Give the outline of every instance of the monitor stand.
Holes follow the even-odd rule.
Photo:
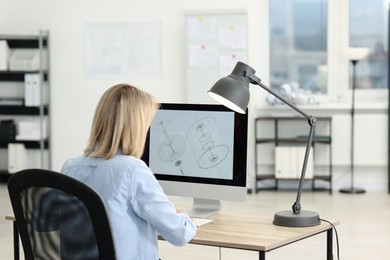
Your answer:
[[[185,211],[190,217],[205,218],[209,217],[216,214],[220,212],[221,206],[221,202],[218,200],[204,199],[194,198],[192,208],[189,210]]]

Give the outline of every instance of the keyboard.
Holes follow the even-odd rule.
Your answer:
[[[201,218],[191,217],[191,220],[195,223],[197,227],[200,227],[206,224],[213,222],[215,220],[205,218]]]

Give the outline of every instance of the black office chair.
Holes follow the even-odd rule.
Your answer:
[[[13,174],[8,181],[8,189],[26,260],[43,259],[57,259],[82,260],[95,259],[116,260],[115,250],[109,222],[103,202],[97,193],[86,185],[75,179],[60,173],[39,169],[26,169]]]

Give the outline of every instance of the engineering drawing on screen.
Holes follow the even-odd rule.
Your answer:
[[[197,111],[196,113],[192,111],[172,111],[166,110],[162,112],[158,111],[152,123],[151,128],[150,143],[152,151],[150,158],[150,166],[153,171],[162,174],[192,176],[210,178],[232,179],[232,157],[233,143],[229,140],[233,140],[234,116],[232,113],[217,113]]]
[[[158,154],[160,159],[164,162],[168,162],[167,163],[175,161],[175,166],[179,167],[181,174],[184,175],[184,174],[180,166],[182,162],[179,158],[184,152],[186,147],[186,144],[184,138],[180,135],[176,135],[170,136],[168,133],[166,125],[168,125],[170,121],[158,121],[157,123],[158,127],[160,127],[163,134],[166,139],[161,144],[158,150]]]
[[[205,118],[196,122],[188,129],[187,134],[187,139],[190,144],[190,146],[193,150],[193,153],[200,158],[196,158],[198,161],[198,166],[203,169],[214,167],[224,160],[229,153],[229,149],[227,145],[221,144],[216,144],[213,137],[211,131],[210,133],[211,126],[215,125],[215,118]]]

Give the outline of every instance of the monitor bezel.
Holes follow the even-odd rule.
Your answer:
[[[247,167],[247,147],[248,113],[242,114],[233,111],[222,105],[216,104],[202,104],[180,103],[161,103],[159,110],[181,110],[194,111],[229,112],[234,113],[234,131],[233,154],[233,179],[229,180],[225,179],[185,176],[171,175],[154,172],[154,174],[157,180],[179,182],[203,184],[209,184],[229,186],[246,187]],[[149,157],[150,151],[149,147],[150,133],[150,128],[147,134],[143,156],[140,158],[149,166]]]

